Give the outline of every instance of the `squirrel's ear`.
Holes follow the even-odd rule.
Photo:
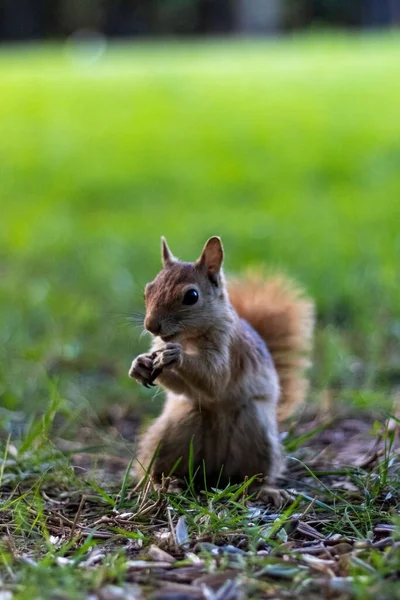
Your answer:
[[[162,244],[162,263],[164,267],[165,267],[171,264],[176,260],[169,248],[166,240],[164,236],[161,238]]]
[[[212,278],[215,283],[217,283],[217,277],[221,269],[224,255],[220,237],[214,236],[207,241],[204,247],[201,255],[197,262],[200,267],[206,268],[208,275]]]

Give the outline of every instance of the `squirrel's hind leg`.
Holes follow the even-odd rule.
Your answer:
[[[149,470],[155,484],[160,484],[163,477],[171,476],[183,480],[189,474],[189,460],[194,460],[192,466],[195,471],[198,466],[201,449],[202,432],[201,423],[201,416],[189,402],[169,398],[160,417],[153,422],[140,440],[137,458],[138,462],[137,475],[138,480]],[[191,446],[193,450],[190,457]]]

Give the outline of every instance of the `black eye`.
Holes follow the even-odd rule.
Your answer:
[[[199,296],[197,290],[193,289],[189,289],[185,294],[183,300],[183,304],[188,305],[193,305],[198,302]]]

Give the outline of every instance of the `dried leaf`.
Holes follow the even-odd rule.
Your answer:
[[[192,582],[198,578],[202,574],[203,570],[203,563],[200,565],[193,565],[189,567],[185,567],[175,568],[170,570],[163,575],[164,578],[172,582],[187,583]]]
[[[101,589],[98,593],[98,600],[142,600],[143,596],[140,587],[134,584],[128,584],[120,587],[113,585],[108,585]]]
[[[396,528],[394,525],[388,524],[379,524],[375,526],[374,531],[375,532],[380,532],[384,533],[389,532],[394,532]]]
[[[171,568],[171,563],[166,561],[154,561],[136,560],[131,560],[126,562],[126,566],[128,571],[142,570],[149,569],[167,569]]]
[[[336,561],[329,559],[323,559],[307,554],[303,554],[300,558],[313,569],[317,571],[321,572],[330,577],[334,577],[336,575],[332,569],[336,566]]]
[[[314,528],[307,523],[299,521],[297,525],[297,532],[298,532],[307,537],[312,537],[310,538],[321,540],[325,540],[325,536],[319,532]]]
[[[107,585],[98,592],[99,600],[125,600],[126,597],[124,589],[122,587],[118,587],[114,585]]]
[[[204,597],[200,588],[195,586],[186,584],[178,583],[172,583],[168,581],[160,581],[159,584],[162,587],[152,597],[156,600],[176,600],[177,598],[194,599],[192,600],[201,599]]]
[[[175,562],[176,562],[176,560],[173,556],[161,549],[157,546],[153,544],[154,545],[151,545],[148,551],[148,556],[155,561],[162,562],[166,562],[171,564]]]
[[[341,592],[351,592],[354,582],[354,577],[336,577],[331,579],[329,583],[330,588],[334,591]],[[369,578],[362,576],[357,578],[358,583],[367,583]]]
[[[288,565],[278,564],[269,564],[264,566],[261,570],[254,574],[255,577],[261,577],[266,576],[279,579],[292,580],[301,570],[297,567],[293,567]]]
[[[217,555],[219,551],[219,547],[216,545],[212,543],[206,542],[200,542],[196,544],[194,548],[194,552],[207,552],[212,554]]]
[[[330,547],[330,553],[334,555],[340,555],[347,554],[353,551],[353,546],[348,543],[344,542],[340,543]]]
[[[377,548],[383,548],[394,545],[394,541],[392,537],[386,537],[382,539],[377,541],[372,544],[372,547]]]
[[[223,572],[210,573],[196,579],[193,582],[194,585],[205,586],[214,590],[215,591],[219,589],[224,585],[227,580],[232,580],[236,579],[237,575],[237,571],[232,569],[228,569]]]
[[[68,558],[60,556],[59,555],[56,559],[56,561],[57,565],[61,567],[74,564],[73,563],[73,561],[68,559]]]
[[[330,484],[330,488],[333,489],[338,489],[355,492],[359,492],[358,488],[355,484],[348,480],[339,480]]]
[[[203,595],[206,600],[235,600],[238,595],[238,591],[239,583],[235,580],[227,579],[221,587],[214,591],[206,585],[204,583],[201,587]]]
[[[89,556],[86,561],[80,563],[80,567],[91,567],[96,564],[100,562],[105,558],[106,554],[103,553],[97,550],[98,551],[94,550]]]
[[[188,560],[195,565],[203,565],[205,564],[203,559],[198,556],[198,555],[192,552],[187,552],[185,555],[187,560]]]
[[[186,547],[189,545],[190,540],[185,521],[185,520],[184,516],[180,517],[176,526],[175,533],[176,541],[179,546]]]
[[[246,552],[241,549],[231,545],[224,545],[226,546],[222,546],[218,547],[218,550],[219,554],[229,554],[244,555],[245,553]]]

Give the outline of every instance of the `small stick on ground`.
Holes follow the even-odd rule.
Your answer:
[[[76,514],[71,528],[69,539],[72,540],[75,529],[84,504],[86,500],[86,496],[82,495],[80,503]]]

